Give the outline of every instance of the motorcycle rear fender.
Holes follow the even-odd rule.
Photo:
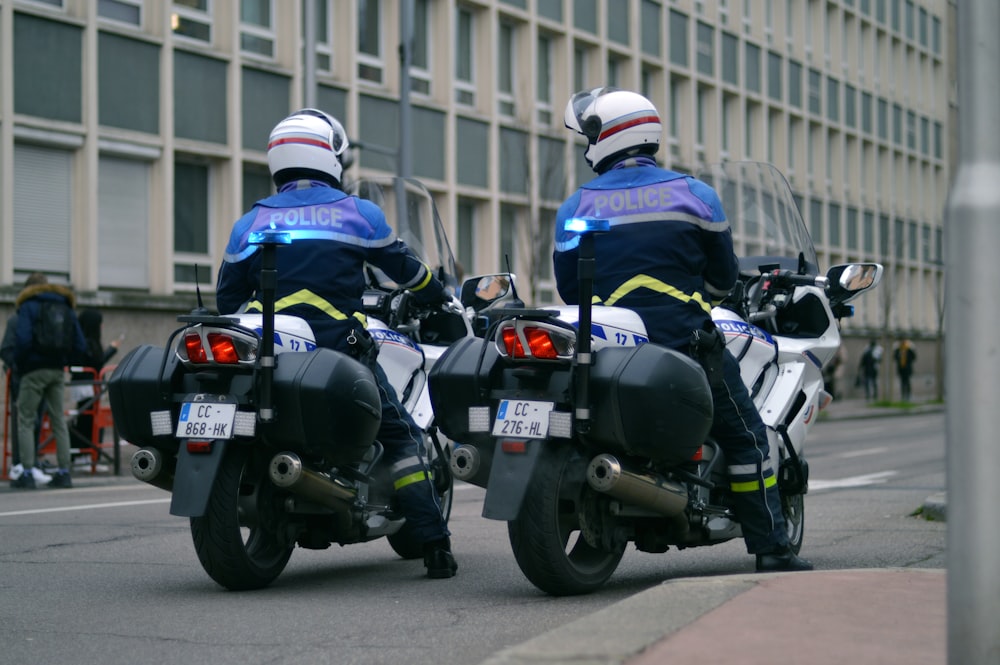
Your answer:
[[[186,441],[182,441],[178,451],[176,469],[173,483],[170,514],[185,517],[199,517],[204,515],[219,467],[229,444],[228,440],[216,440],[212,442],[211,452],[193,454],[187,451]]]
[[[484,518],[506,521],[514,520],[519,514],[525,494],[546,441],[542,440],[529,440],[525,442],[525,451],[521,453],[509,453],[502,449],[505,439],[497,439],[494,451],[482,514]]]

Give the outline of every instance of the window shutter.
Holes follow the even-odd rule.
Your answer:
[[[25,144],[15,144],[14,157],[14,271],[29,273],[35,271],[70,274],[72,176],[72,155],[70,151]]]

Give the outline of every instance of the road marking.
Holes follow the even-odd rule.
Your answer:
[[[835,480],[816,480],[810,479],[808,485],[809,491],[828,489],[859,487],[880,483],[884,483],[890,477],[896,475],[897,472],[890,470],[871,474],[856,476]]]
[[[877,447],[873,448],[839,454],[837,457],[846,459],[880,454],[888,452],[888,447]]]
[[[0,517],[18,516],[73,511],[110,508],[165,503],[169,502],[170,498],[160,499],[94,504],[76,505],[51,508],[4,512],[0,513]]]

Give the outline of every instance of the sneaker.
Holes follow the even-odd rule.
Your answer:
[[[19,463],[13,466],[12,466],[8,475],[9,479],[12,483],[16,480],[22,475],[23,471],[23,466]]]
[[[31,474],[32,474],[36,484],[49,484],[53,477],[45,473],[38,467],[31,467]]]
[[[53,488],[71,488],[72,484],[71,477],[68,471],[58,471],[52,478],[48,484],[48,487]]]
[[[36,489],[36,484],[34,476],[30,473],[21,473],[18,478],[11,481],[11,487],[21,489]]]
[[[457,570],[457,564],[450,550],[450,541],[447,537],[440,540],[429,542],[424,545],[424,564],[427,569],[427,577],[434,579],[444,579],[453,577]]]

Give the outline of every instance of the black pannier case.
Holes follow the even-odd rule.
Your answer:
[[[595,351],[591,374],[591,428],[584,438],[589,442],[616,448],[628,454],[647,457],[670,465],[690,459],[707,437],[713,420],[713,402],[707,378],[699,364],[687,356],[662,346],[646,343],[635,347],[605,348]]]
[[[332,464],[350,463],[362,459],[375,438],[381,422],[381,402],[374,376],[367,367],[345,354],[326,348],[320,348],[310,352],[288,352],[277,355],[272,391],[276,420],[263,426],[266,438],[272,445],[303,454],[321,456]]]
[[[118,364],[108,381],[108,396],[114,424],[119,437],[136,446],[151,446],[167,450],[176,449],[176,442],[171,434],[153,436],[150,421],[150,412],[169,410],[173,412],[172,395],[178,387],[172,384],[179,361],[173,352],[168,353],[164,367],[164,348],[148,345],[141,345],[129,352]]]

